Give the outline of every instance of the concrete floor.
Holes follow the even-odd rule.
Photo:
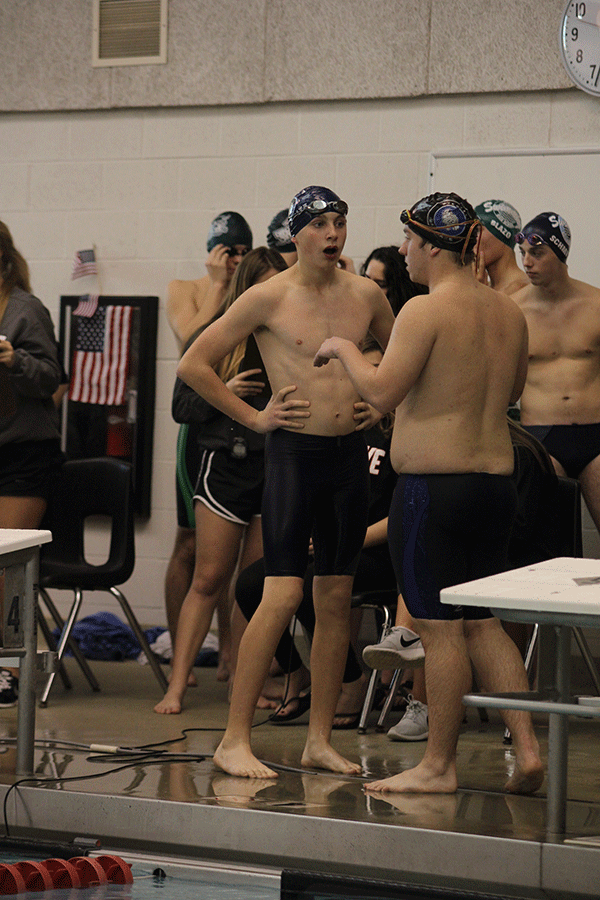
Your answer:
[[[459,792],[453,796],[366,796],[362,782],[414,765],[421,757],[425,743],[396,744],[374,731],[375,713],[368,734],[342,730],[334,733],[334,745],[341,753],[362,763],[364,778],[342,778],[300,769],[300,757],[306,733],[306,718],[282,728],[268,724],[264,713],[257,712],[254,739],[257,755],[279,769],[279,779],[266,782],[232,778],[216,770],[210,758],[227,718],[227,686],[216,681],[214,669],[196,669],[199,686],[189,690],[180,716],[157,716],[152,709],[160,694],[151,670],[134,662],[91,663],[102,690],[92,694],[73,660],[66,660],[74,685],[68,692],[57,679],[46,708],[36,710],[35,774],[48,782],[21,785],[9,794],[6,811],[10,834],[67,840],[93,838],[125,856],[127,852],[278,871],[288,869],[434,886],[461,886],[502,896],[535,897],[600,896],[600,727],[597,721],[570,720],[567,833],[563,839],[546,833],[545,787],[535,797],[509,797],[501,790],[513,763],[512,749],[502,744],[503,728],[496,712],[486,725],[471,708],[459,742]],[[0,800],[13,782],[17,711],[0,711]],[[128,748],[152,745],[164,755],[126,757],[89,753],[92,743]],[[537,722],[542,752],[547,753],[547,724],[542,716]]]

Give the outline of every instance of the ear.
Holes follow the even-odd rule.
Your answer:
[[[433,245],[430,245],[430,256],[433,257],[437,256],[441,251],[442,248],[437,247]]]

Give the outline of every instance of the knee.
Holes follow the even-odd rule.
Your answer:
[[[194,571],[191,587],[192,592],[197,595],[200,599],[209,601],[214,604],[216,604],[220,596],[227,588],[230,580],[228,573],[213,565],[207,564],[197,565]]]
[[[179,528],[176,537],[172,555],[172,559],[184,565],[194,566],[195,558],[195,531],[192,529],[187,529]]]

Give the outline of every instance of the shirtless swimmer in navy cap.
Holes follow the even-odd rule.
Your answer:
[[[316,623],[311,652],[311,712],[302,765],[347,774],[360,774],[360,766],[342,757],[330,744],[333,719],[340,691],[349,638],[350,603],[354,571],[363,542],[367,519],[368,464],[365,440],[357,429],[368,426],[361,397],[338,362],[321,370],[313,367],[313,357],[324,339],[337,332],[360,347],[369,331],[385,347],[393,325],[393,314],[384,293],[373,282],[337,267],[346,239],[347,204],[328,188],[312,185],[294,196],[289,213],[290,233],[298,251],[298,262],[268,281],[248,289],[224,315],[204,331],[181,359],[178,374],[211,404],[249,428],[267,434],[262,522],[266,576],[262,602],[248,625],[240,646],[227,728],[213,759],[218,766],[231,775],[264,778],[277,777],[275,772],[255,757],[249,740],[255,707],[280,637],[300,602],[312,533],[315,563],[314,596]],[[266,408],[259,412],[229,391],[215,374],[213,366],[251,333],[255,335],[274,395]]]

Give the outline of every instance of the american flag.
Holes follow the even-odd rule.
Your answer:
[[[72,401],[106,405],[123,405],[126,401],[126,390],[129,365],[129,353],[132,307],[128,305],[116,306],[98,306],[93,316],[73,318],[75,335],[69,396]]]
[[[98,307],[99,295],[93,295],[84,295],[80,297],[78,305],[73,312],[74,316],[89,318],[94,315]]]
[[[76,252],[73,264],[71,279],[74,280],[83,276],[97,273],[97,268],[94,248],[93,249],[80,250]]]

